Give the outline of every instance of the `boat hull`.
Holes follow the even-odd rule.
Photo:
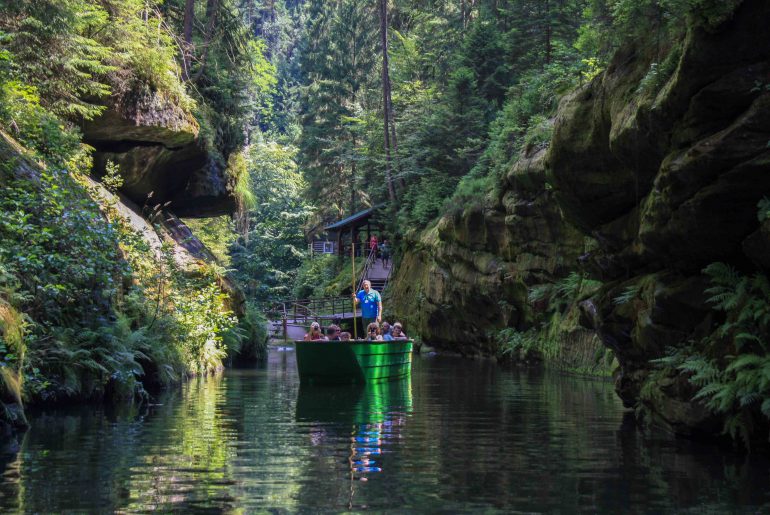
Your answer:
[[[300,378],[303,383],[336,384],[363,383],[378,381],[387,381],[404,377],[411,373],[413,340],[404,341],[378,341],[374,342],[358,341],[351,342],[339,341],[295,341],[297,365]]]

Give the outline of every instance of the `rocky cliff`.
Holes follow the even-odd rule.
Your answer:
[[[459,208],[443,217],[431,228],[420,235],[411,235],[395,281],[390,288],[388,305],[392,305],[394,316],[404,320],[432,344],[470,354],[495,354],[494,330],[509,327],[523,329],[530,325],[537,307],[528,303],[529,288],[567,275],[591,241],[564,220],[552,193],[546,189],[545,151],[541,150],[522,157],[507,175],[502,195],[474,205]]]
[[[113,94],[105,103],[106,111],[99,117],[81,125],[85,142],[94,147],[94,170],[97,175],[105,175],[108,161],[118,165],[123,181],[122,192],[138,205],[171,203],[167,207],[180,216],[211,216],[234,212],[235,204],[223,166],[212,157],[199,137],[199,126],[189,109],[167,96],[136,81],[124,83],[114,79]]]
[[[418,332],[442,347],[493,351],[482,335],[486,327],[526,326],[528,314],[537,307],[526,301],[527,287],[559,277],[572,270],[583,270],[605,284],[592,298],[580,299],[581,322],[613,350],[619,362],[615,386],[627,407],[645,407],[655,419],[677,431],[714,430],[713,417],[700,403],[692,401],[693,388],[682,375],[655,386],[656,395],[641,397],[655,367],[650,361],[690,342],[697,342],[714,330],[714,315],[704,293],[709,283],[700,271],[711,262],[726,262],[748,273],[769,268],[770,228],[757,219],[757,203],[770,192],[770,41],[765,34],[770,4],[761,0],[744,0],[732,14],[716,21],[690,20],[683,40],[671,43],[664,58],[638,44],[621,49],[603,74],[562,100],[555,121],[554,134],[547,152],[521,158],[507,177],[502,197],[490,205],[446,215],[431,229],[409,243],[393,293],[395,311],[402,316],[421,310],[412,318]],[[400,300],[414,294],[415,301]]]

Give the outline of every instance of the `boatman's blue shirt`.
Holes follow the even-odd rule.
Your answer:
[[[381,296],[377,291],[370,289],[368,294],[363,290],[359,291],[357,294],[362,310],[362,317],[374,319],[378,317],[378,307],[381,300]]]

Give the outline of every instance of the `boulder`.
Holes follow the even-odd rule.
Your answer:
[[[113,94],[105,103],[106,109],[102,115],[81,125],[85,142],[94,147],[94,173],[99,176],[105,175],[109,161],[118,165],[123,181],[122,192],[139,206],[171,203],[167,207],[181,216],[212,216],[234,212],[235,205],[224,167],[212,157],[198,137],[199,127],[191,113],[171,98],[138,82],[116,83]]]

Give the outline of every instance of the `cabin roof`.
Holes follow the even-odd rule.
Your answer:
[[[333,223],[324,227],[324,231],[340,231],[346,228],[357,227],[367,224],[368,220],[377,209],[381,208],[385,204],[379,204],[358,212],[348,217]]]

